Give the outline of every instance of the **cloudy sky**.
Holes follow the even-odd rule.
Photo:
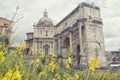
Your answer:
[[[58,23],[61,19],[62,19],[70,12],[80,3],[83,1],[87,2],[88,1],[90,2],[88,3],[96,2],[94,3],[101,7],[101,13],[104,24],[103,28],[105,42],[105,46],[107,51],[110,50],[118,50],[120,47],[120,0],[86,0],[0,0],[0,16],[9,19],[11,19],[12,16],[15,11],[16,7],[19,6],[18,16],[17,14],[16,18],[25,17],[17,23],[15,24],[14,28],[15,32],[13,38],[15,44],[20,42],[24,41],[24,40],[26,36],[25,34],[28,32],[32,32],[33,30],[33,24],[35,24],[43,15],[43,13],[45,9],[46,8],[48,12],[48,16],[52,19],[54,24]]]

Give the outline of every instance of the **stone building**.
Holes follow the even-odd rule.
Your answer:
[[[12,30],[11,25],[11,24],[14,22],[7,19],[0,17],[0,34],[1,34],[7,37],[6,39],[7,39],[10,44],[12,41],[12,35],[11,28]]]
[[[68,55],[72,55],[77,56],[73,59],[79,66],[79,64],[83,64],[87,65],[89,61],[91,61],[94,57],[98,57],[98,58],[100,62],[100,66],[105,67],[107,66],[107,61],[105,55],[105,49],[103,33],[103,23],[101,18],[100,9],[100,8],[94,5],[86,3],[84,3],[84,2],[80,4],[71,12],[63,19],[57,24],[54,26],[50,18],[49,19],[46,11],[45,11],[43,16],[35,26],[34,24],[33,40],[33,44],[34,50],[33,54],[43,53],[48,54],[57,53],[57,55],[61,55],[64,57],[62,58],[67,58]]]
[[[105,49],[103,33],[103,23],[101,18],[100,9],[100,8],[94,5],[93,5],[86,3],[81,3],[71,12],[62,20],[55,26],[55,51],[56,51],[58,55],[63,55],[65,57],[72,54],[72,55],[79,56],[74,60],[78,61],[77,63],[79,66],[80,62],[79,63],[80,59],[82,63],[80,64],[85,64],[87,65],[89,61],[91,61],[94,57],[98,57],[98,58],[100,62],[100,66],[104,67],[107,66],[107,61],[105,55]]]
[[[54,53],[54,37],[53,39],[54,33],[54,26],[52,21],[49,17],[48,19],[48,16],[46,9],[42,18],[41,18],[37,24],[33,26],[34,28],[34,36],[33,40],[34,54],[35,54],[38,53],[36,54],[41,53],[50,54]]]
[[[32,53],[31,51],[30,53],[30,50],[33,46],[33,32],[28,32],[30,33],[26,33],[27,39],[25,40],[26,44],[26,49],[27,53],[33,54]]]
[[[52,21],[49,17],[48,19],[48,14],[46,10],[45,11],[42,18],[41,18],[37,24],[33,25],[34,32],[32,34],[32,32],[25,34],[27,35],[27,39],[25,40],[28,52],[29,52],[29,51],[32,46],[34,48],[33,55],[35,54],[39,54],[44,53],[49,55],[53,53],[54,53],[54,26]]]

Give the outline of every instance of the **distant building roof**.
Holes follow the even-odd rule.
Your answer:
[[[2,17],[0,17],[0,19],[2,19],[13,22],[13,21],[7,19]]]
[[[120,54],[120,51],[111,51],[112,54]]]

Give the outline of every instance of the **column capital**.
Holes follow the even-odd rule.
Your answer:
[[[54,40],[57,41],[59,39],[56,37],[54,37]]]
[[[73,32],[73,27],[69,27],[68,30],[69,32]]]
[[[57,40],[60,38],[61,38],[61,34],[59,33],[55,35],[54,34],[54,39]]]
[[[61,34],[59,34],[61,33],[57,34],[57,38],[61,38]]]
[[[80,22],[84,23],[83,22],[87,21],[87,18],[84,17],[82,18],[77,19],[78,24]]]
[[[87,20],[87,18],[81,18],[76,20],[78,25],[82,25],[80,26],[85,25],[85,23]]]

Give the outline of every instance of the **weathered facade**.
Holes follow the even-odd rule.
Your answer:
[[[47,54],[51,55],[50,54],[54,53],[54,37],[53,39],[54,33],[54,26],[51,19],[49,18],[48,17],[47,12],[45,11],[43,16],[39,21],[37,25],[34,25],[34,35],[33,42],[34,52],[32,53],[36,54],[40,54],[43,53]]]
[[[107,66],[107,61],[105,55],[104,37],[103,36],[103,24],[100,13],[100,8],[96,6],[89,4],[85,3],[81,3],[83,4],[80,4],[70,13],[62,20],[55,26],[55,49],[58,55],[63,55],[65,57],[72,54],[80,57],[77,58],[78,62],[81,60],[82,63],[80,64],[85,64],[87,65],[89,61],[93,59],[94,57],[98,57],[98,58],[100,62],[100,66]],[[81,63],[76,63],[79,64]]]
[[[26,52],[32,54],[32,52],[33,51],[29,50],[33,48],[33,32],[28,32],[30,33],[26,33],[27,39],[25,40],[26,44]]]
[[[13,42],[12,41],[12,33],[11,28],[12,30],[11,24],[14,22],[7,19],[0,17],[0,34],[1,34],[7,37],[9,43]]]

